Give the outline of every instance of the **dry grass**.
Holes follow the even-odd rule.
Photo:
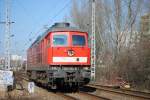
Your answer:
[[[6,92],[4,91],[0,92],[0,100],[41,100],[41,98],[36,95],[36,96],[32,94],[29,94],[27,91],[23,90],[18,90],[16,89],[10,92]]]

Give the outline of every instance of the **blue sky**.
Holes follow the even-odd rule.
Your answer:
[[[14,54],[17,52],[17,54],[21,55],[25,55],[26,50],[29,46],[32,43],[28,41],[30,40],[28,39],[32,39],[32,41],[46,29],[42,28],[46,25],[50,26],[56,22],[59,22],[64,21],[65,16],[69,16],[71,5],[71,0],[11,0],[11,21],[14,21],[15,23],[11,25],[11,33],[15,35],[15,36],[11,38],[11,53]],[[4,38],[4,32],[5,25],[1,24],[0,25],[0,55],[3,55],[4,51],[4,42],[3,44]],[[0,21],[5,21],[5,0],[0,0]],[[62,13],[59,13],[60,12]]]

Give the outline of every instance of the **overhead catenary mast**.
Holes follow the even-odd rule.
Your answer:
[[[97,0],[92,0],[92,28],[91,41],[91,78],[94,82],[95,80],[95,75],[96,61],[96,44],[95,31],[95,7],[96,9],[95,5],[95,1]]]
[[[10,31],[10,24],[13,22],[10,22],[10,0],[5,0],[5,10],[6,8],[5,14],[5,18],[6,16],[5,21],[5,38],[4,43],[5,47],[4,45],[5,49],[5,68],[3,69],[8,70],[10,70],[10,38],[11,38],[10,34],[11,36]]]

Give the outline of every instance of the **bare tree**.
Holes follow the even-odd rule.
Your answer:
[[[144,60],[142,59],[147,59],[148,56],[149,58],[149,48],[147,49],[142,46],[144,45],[148,45],[148,42],[149,43],[147,39],[140,40],[139,37],[141,33],[142,32],[138,32],[139,30],[141,15],[148,11],[150,1],[148,0],[96,0],[96,46],[97,70],[98,68],[96,76],[97,75],[101,75],[101,77],[106,77],[103,79],[111,79],[113,75],[113,71],[116,74],[114,75],[123,77],[125,80],[130,82],[134,84],[136,84],[138,80],[142,80],[143,79],[136,76],[140,75],[140,77],[146,77],[142,75],[146,75],[148,74],[141,74],[141,73],[137,71],[139,70],[143,71],[144,68],[141,66],[149,66],[148,64],[148,60]],[[89,32],[89,36],[90,38],[91,28],[91,0],[74,0],[72,3],[71,15],[72,21],[75,25],[84,30],[88,32]],[[144,70],[144,73],[145,73],[149,72]]]

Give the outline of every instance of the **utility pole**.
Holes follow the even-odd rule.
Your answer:
[[[4,43],[5,41],[4,45],[5,43],[5,70],[9,69],[8,70],[11,68],[10,67],[10,22],[9,24],[10,20],[9,17],[10,15],[9,10],[10,12],[10,8],[9,5],[10,7],[9,2],[10,4],[9,0],[5,0],[5,10],[6,8],[5,15],[6,13],[5,18],[6,16],[5,23],[5,38]]]
[[[4,42],[5,54],[4,52],[5,56],[5,65],[4,70],[10,70],[10,38],[14,36],[10,34],[10,24],[14,23],[15,22],[10,22],[10,1],[12,0],[5,0],[5,21],[1,22],[0,23],[1,24],[5,24],[5,33]]]
[[[96,5],[95,4],[96,0],[92,0],[92,28],[91,41],[91,78],[94,82],[95,80],[95,75],[96,61],[96,44],[95,31],[95,18],[96,20],[95,15],[96,14],[95,11]]]
[[[5,48],[5,68],[3,69],[7,70],[10,70],[10,62],[11,58],[10,51],[10,40],[11,36],[10,31],[10,24],[15,22],[10,22],[10,1],[12,0],[5,0],[5,11],[6,9],[5,14],[5,18],[6,16],[5,20],[4,24],[5,22],[5,41],[4,39],[5,44],[4,42]]]

